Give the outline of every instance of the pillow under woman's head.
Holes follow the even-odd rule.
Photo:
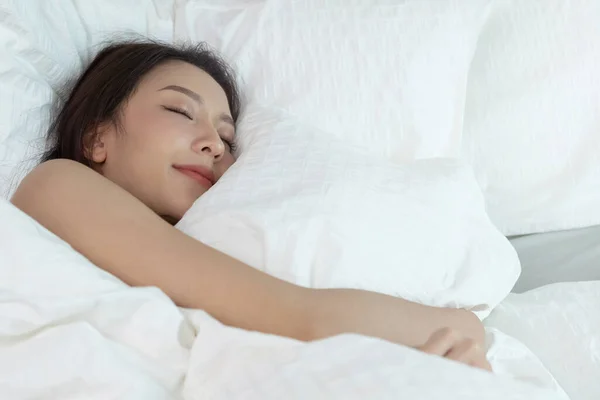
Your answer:
[[[326,134],[360,146],[371,153],[401,161],[432,157],[454,157],[460,154],[463,115],[468,72],[480,33],[489,13],[491,2],[487,0],[370,0],[275,0],[261,1],[233,0],[225,2],[212,0],[196,0],[181,3],[176,11],[175,30],[178,37],[209,41],[231,60],[242,79],[242,88],[250,101],[280,109],[320,129]]]
[[[132,1],[106,0],[99,6],[80,7],[71,2],[29,2],[25,8],[14,2],[3,17],[4,32],[0,37],[0,58],[2,106],[0,110],[0,193],[10,195],[10,181],[16,184],[44,150],[43,136],[49,121],[49,108],[63,82],[80,73],[98,50],[98,45],[118,32],[130,31],[169,41],[207,41],[233,61],[242,79],[244,98],[277,107],[313,124],[329,134],[362,146],[371,152],[404,160],[436,156],[455,156],[459,148],[467,73],[481,26],[487,15],[488,1],[477,0],[365,2],[339,0],[326,2],[306,0],[292,2],[276,0],[262,2],[198,0],[182,2],[147,0]]]

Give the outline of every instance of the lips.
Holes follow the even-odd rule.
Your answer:
[[[173,167],[178,171],[187,176],[208,189],[214,185],[215,181],[215,177],[213,171],[205,167],[196,165],[174,165]]]

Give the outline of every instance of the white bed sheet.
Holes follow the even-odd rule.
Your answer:
[[[511,295],[488,319],[489,355],[497,373],[491,374],[379,340],[353,335],[344,335],[309,344],[223,326],[202,311],[180,310],[156,288],[131,288],[90,264],[85,258],[4,201],[0,199],[0,399],[221,399],[225,398],[268,399],[404,398],[409,399],[564,399],[549,372],[566,388],[573,400],[597,398],[598,334],[599,283],[559,285],[520,297]],[[101,33],[126,27],[167,39],[172,37],[171,2],[158,0],[131,0],[116,7],[86,8]],[[57,71],[69,71],[74,48],[66,41],[51,41],[36,28],[30,37],[19,32],[3,38],[18,44],[34,39],[53,49],[48,57],[36,53],[40,70],[54,72],[45,78],[43,95],[31,80],[5,79],[7,84],[19,86],[18,98],[21,109],[31,109],[39,96],[50,96],[54,90],[46,81],[59,82]],[[21,125],[2,126],[2,136],[12,129],[19,135],[12,137],[14,149],[36,135],[28,120]],[[79,27],[78,11],[83,1],[60,2],[61,16]],[[38,27],[33,8],[23,2],[11,2],[25,20]],[[0,174],[9,171],[12,153],[7,151],[0,164]],[[7,26],[19,26],[7,12],[0,13]],[[560,330],[564,335],[574,334],[566,342],[549,333]],[[575,369],[561,368],[562,355],[566,356]],[[53,28],[70,33],[64,18]],[[96,42],[92,32],[86,32],[85,41]],[[19,65],[4,65],[5,70],[19,70]],[[44,11],[49,2],[36,2]],[[55,3],[49,15],[57,15]],[[125,13],[134,8],[145,12]]]
[[[552,283],[600,280],[600,226],[594,226],[588,228],[537,234],[515,237],[510,239],[518,254],[521,262],[522,272],[512,292],[519,293]]]
[[[553,387],[545,368],[528,349],[491,326],[493,364],[499,373],[491,374],[391,343],[355,335],[345,335],[307,344],[283,338],[223,326],[202,311],[180,310],[160,291],[154,288],[130,288],[111,275],[97,268],[63,242],[4,200],[0,200],[0,293],[0,398],[14,399],[192,399],[325,399],[350,398],[461,399],[480,399],[484,392],[486,399],[565,399],[560,390]],[[510,364],[525,366],[515,370]]]
[[[486,321],[489,343],[488,355],[495,370],[494,375],[386,342],[355,335],[346,335],[308,344],[287,339],[223,326],[202,311],[180,310],[160,291],[154,288],[131,288],[96,267],[30,218],[0,199],[0,313],[0,397],[13,399],[96,398],[160,399],[283,398],[395,398],[400,394],[407,399],[479,399],[484,392],[486,399],[566,399],[559,384],[570,389],[569,395],[572,400],[587,399],[600,393],[596,377],[600,374],[599,318],[596,311],[600,306],[600,282],[562,284],[521,295],[510,295]],[[555,337],[557,331],[567,339]]]
[[[524,344],[537,355],[543,364],[572,399],[600,399],[600,313],[600,280],[587,282],[565,282],[548,285],[520,294],[512,293],[500,304],[484,322],[487,327],[492,327]]]

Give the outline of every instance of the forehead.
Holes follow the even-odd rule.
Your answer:
[[[229,111],[228,101],[225,93],[221,86],[207,73],[201,69],[193,65],[180,61],[170,61],[155,68],[146,75],[139,85],[138,90],[150,94],[147,92],[156,92],[165,87],[173,85],[181,86],[195,92],[201,96],[206,104],[220,109],[223,111]]]

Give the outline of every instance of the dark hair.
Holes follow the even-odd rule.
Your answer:
[[[198,67],[210,75],[223,89],[228,100],[233,120],[237,121],[240,110],[240,99],[234,73],[225,61],[205,43],[174,45],[148,40],[111,43],[100,51],[80,77],[75,81],[72,87],[66,88],[67,96],[66,101],[59,105],[57,114],[51,122],[47,135],[48,147],[40,162],[54,159],[65,158],[92,166],[86,155],[86,133],[95,132],[99,125],[108,121],[118,124],[121,107],[135,91],[142,78],[156,67],[170,61],[182,61]]]

